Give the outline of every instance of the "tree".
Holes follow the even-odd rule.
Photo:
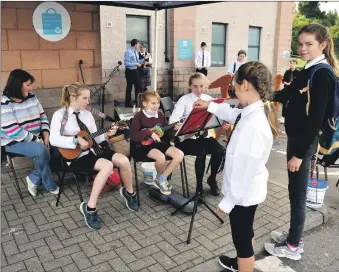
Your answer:
[[[330,34],[333,40],[334,46],[334,51],[338,59],[339,57],[339,25],[333,25],[330,29],[329,28]]]
[[[299,12],[307,18],[312,19],[322,19],[326,17],[326,13],[320,10],[319,3],[320,5],[319,1],[310,1],[308,2],[299,2],[298,7]]]

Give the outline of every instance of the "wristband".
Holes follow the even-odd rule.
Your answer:
[[[75,137],[74,135],[73,142],[76,146],[78,143],[78,137],[76,136]]]

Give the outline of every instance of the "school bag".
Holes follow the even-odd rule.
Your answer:
[[[329,71],[335,80],[334,100],[328,102],[333,104],[333,112],[330,117],[326,120],[324,120],[321,128],[319,132],[319,152],[324,155],[333,154],[339,147],[339,77],[335,73],[330,65],[325,63],[321,63],[316,65],[314,69],[311,71],[309,85],[311,89],[312,84],[312,80],[314,75],[317,70],[325,68]]]

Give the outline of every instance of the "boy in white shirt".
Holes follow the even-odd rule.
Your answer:
[[[273,143],[273,137],[278,135],[276,114],[271,106],[262,102],[270,98],[272,90],[272,77],[266,66],[259,62],[248,62],[240,67],[235,76],[235,88],[237,96],[244,109],[231,108],[227,103],[218,104],[201,100],[194,103],[197,108],[204,108],[218,117],[234,124],[233,132],[230,137],[226,153],[222,193],[223,191],[224,197],[217,208],[217,212],[229,214],[233,240],[237,253],[237,258],[230,258],[226,256],[219,256],[219,262],[221,266],[232,271],[253,271],[255,259],[253,249],[254,240],[253,223],[257,206],[265,200],[267,193],[268,172],[266,166]]]
[[[206,50],[207,48],[207,46],[205,42],[202,42],[201,45],[201,50],[197,51],[197,52],[195,56],[195,60],[196,72],[199,72],[207,76],[208,71],[207,70],[211,65],[211,60],[210,53]]]

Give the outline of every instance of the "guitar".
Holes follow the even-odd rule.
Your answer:
[[[151,131],[160,137],[162,137],[164,134],[164,132],[175,127],[178,123],[182,122],[184,120],[181,120],[174,123],[167,125],[163,126],[159,125],[157,125],[151,128],[146,128],[142,130],[149,130]],[[142,141],[141,144],[146,146],[152,144],[154,142],[153,138],[150,137],[149,139],[145,140]]]
[[[128,127],[125,121],[120,121],[108,127],[100,130],[96,132],[89,134],[85,131],[78,131],[77,136],[82,138],[87,141],[88,141],[88,149],[92,148],[93,144],[93,140],[94,138],[107,132],[114,126],[118,126],[119,129],[123,129]],[[66,159],[68,161],[72,161],[78,158],[79,156],[84,150],[81,149],[79,145],[77,145],[75,149],[71,149],[58,147],[58,149],[62,157]],[[76,135],[67,135],[70,137],[74,137]]]

